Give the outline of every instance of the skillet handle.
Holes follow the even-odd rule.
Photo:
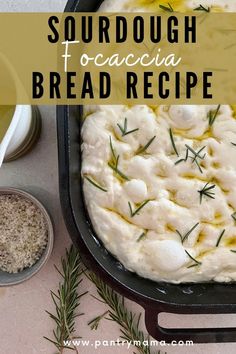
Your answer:
[[[160,341],[165,341],[166,343],[170,343],[173,341],[192,341],[194,344],[199,343],[211,343],[232,342],[236,342],[236,328],[227,327],[225,328],[192,328],[194,329],[186,328],[180,328],[168,329],[160,326],[158,322],[158,316],[161,312],[165,312],[162,309],[158,311],[152,308],[145,308],[145,320],[146,328],[148,332],[155,340]]]

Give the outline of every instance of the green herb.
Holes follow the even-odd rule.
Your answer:
[[[114,149],[111,137],[110,135],[110,147],[112,155],[112,163],[110,162],[108,162],[108,166],[118,175],[123,179],[127,181],[129,181],[129,179],[118,167],[120,156],[118,155],[116,155],[115,149]]]
[[[119,124],[116,125],[119,127],[119,128],[122,134],[122,137],[137,131],[140,129],[138,128],[134,129],[129,131],[127,131],[128,127],[127,118],[125,118],[124,123],[124,127],[123,127]]]
[[[230,250],[231,252],[236,253],[236,250]]]
[[[200,172],[203,173],[202,169],[201,168],[197,159],[198,158],[202,160],[205,158],[206,154],[205,153],[202,157],[200,154],[206,147],[207,146],[202,147],[199,151],[195,152],[195,150],[190,147],[191,146],[185,145],[188,150],[193,153],[194,157],[189,157],[192,159],[192,163],[194,163],[195,162],[198,167]]]
[[[198,261],[193,257],[191,256],[187,250],[185,250],[186,254],[190,257],[189,258],[195,262],[195,264],[189,266],[188,268],[190,268],[194,266],[201,265],[202,263]]]
[[[66,249],[66,257],[61,259],[62,269],[61,271],[56,267],[57,270],[62,277],[62,282],[59,283],[59,287],[57,293],[51,292],[51,297],[55,307],[55,314],[45,311],[49,314],[50,318],[54,320],[56,327],[57,328],[53,331],[54,337],[53,339],[45,338],[56,346],[58,350],[62,353],[63,349],[70,349],[74,350],[78,353],[76,347],[64,347],[64,341],[74,339],[75,325],[75,318],[83,314],[78,314],[77,310],[80,304],[79,299],[88,292],[78,295],[77,289],[81,282],[82,282],[81,275],[83,271],[80,257],[77,250],[72,246],[69,251]]]
[[[159,5],[159,9],[160,8],[165,11],[170,12],[174,12],[174,10],[170,3],[168,3],[168,6],[163,5]]]
[[[117,167],[118,164],[119,158],[119,156],[116,156],[116,153],[114,148],[113,145],[111,136],[109,137],[110,143],[110,147],[112,155],[113,161]]]
[[[90,325],[91,330],[97,330],[101,320],[110,312],[108,311],[104,312],[103,314],[96,317],[94,319],[89,322],[88,323],[89,327]]]
[[[204,11],[209,13],[210,11],[210,7],[205,7],[201,5],[198,6],[200,7],[195,8],[194,11]]]
[[[172,131],[171,127],[169,130],[169,132],[172,145],[173,148],[177,156],[179,156],[179,154],[176,147]]]
[[[137,242],[139,242],[144,239],[147,235],[147,232],[143,232],[139,237],[137,240]]]
[[[197,263],[195,263],[187,267],[188,269],[191,268],[198,266],[200,265]]]
[[[175,165],[177,165],[182,162],[186,162],[188,159],[189,151],[190,150],[186,149],[186,154],[185,158],[183,158],[175,162]]]
[[[138,150],[136,153],[137,154],[141,154],[145,152],[146,152],[146,151],[153,142],[155,140],[156,136],[155,136],[149,140],[147,144],[143,147],[142,147],[139,149]]]
[[[216,246],[217,247],[218,247],[225,232],[225,228],[221,233],[217,241]]]
[[[214,195],[216,194],[211,190],[215,188],[215,185],[208,186],[210,182],[208,182],[203,188],[202,190],[198,190],[198,192],[200,195],[200,204],[201,204],[203,196],[205,196],[212,199],[215,199]]]
[[[192,159],[192,163],[196,163],[197,167],[198,167],[200,172],[203,173],[203,172],[199,163],[197,159],[203,160],[205,158],[206,154],[206,152],[202,157],[200,154],[206,147],[207,146],[202,147],[199,151],[196,152],[193,148],[186,144],[185,143],[186,150],[186,154],[185,158],[183,158],[175,162],[175,166],[176,165],[182,162],[186,162],[190,157]],[[193,155],[194,156],[189,156],[189,150]]]
[[[208,116],[209,124],[210,128],[214,123],[217,116],[219,112],[221,105],[218,105],[216,110],[214,111],[210,110],[212,111],[209,111]]]
[[[105,192],[107,192],[107,189],[106,189],[98,184],[98,183],[94,181],[90,178],[88,176],[84,176],[84,178],[88,181],[94,186],[99,189]]]
[[[99,277],[92,273],[88,273],[87,275],[90,280],[94,283],[97,289],[97,292],[101,300],[96,298],[99,302],[100,300],[109,306],[109,314],[108,312],[109,319],[117,323],[120,327],[121,334],[120,339],[133,343],[136,349],[139,354],[151,354],[150,344],[144,344],[146,343],[150,343],[150,339],[149,336],[145,336],[143,332],[139,329],[140,326],[141,312],[138,316],[131,311],[127,309],[125,304],[125,300],[123,296],[119,295],[99,278]]]
[[[185,235],[182,235],[177,229],[176,231],[179,236],[180,236],[182,243],[184,243],[184,241],[188,239],[189,236],[195,229],[199,224],[199,222],[193,226]]]
[[[206,147],[207,146],[202,147],[198,152],[195,152],[190,146],[186,145],[187,148],[194,154],[194,158],[191,159],[193,159],[193,163],[195,162],[197,158],[200,158],[202,160],[205,158],[206,154],[206,153],[202,156],[200,156],[200,154]]]
[[[141,313],[137,315],[127,309],[125,303],[125,299],[114,291],[92,272],[86,273],[82,266],[81,259],[76,249],[72,246],[68,252],[66,249],[66,257],[61,259],[62,265],[62,271],[55,266],[57,270],[64,280],[60,283],[57,293],[51,292],[53,302],[55,306],[56,315],[47,312],[55,322],[56,328],[53,332],[55,339],[44,338],[54,344],[58,350],[58,354],[62,354],[65,349],[73,350],[78,354],[76,346],[73,347],[64,345],[65,341],[69,341],[73,344],[72,340],[82,338],[78,336],[74,336],[75,328],[75,318],[83,314],[76,314],[79,304],[79,299],[87,293],[87,292],[78,296],[77,289],[81,282],[80,275],[84,274],[93,282],[97,289],[98,294],[101,298],[91,295],[95,299],[109,306],[109,310],[98,316],[88,323],[92,329],[97,329],[102,319],[108,319],[117,323],[120,327],[121,334],[120,338],[134,345],[138,354],[151,354],[150,341],[150,337],[145,335],[140,329],[140,325]],[[155,354],[160,354],[159,349]]]
[[[148,204],[151,200],[148,200],[144,201],[141,205],[140,204],[136,210],[133,210],[130,202],[128,202],[129,207],[130,211],[131,218],[132,217],[133,217],[138,214],[143,207]]]
[[[236,223],[236,212],[234,212],[231,216]]]
[[[231,142],[232,145],[235,146],[236,146],[236,143]]]
[[[108,166],[112,169],[113,169],[115,173],[119,175],[119,176],[127,181],[131,180],[123,173],[118,169],[119,168],[112,165],[113,164],[108,163]]]

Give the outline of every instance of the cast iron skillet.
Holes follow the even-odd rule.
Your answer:
[[[196,343],[227,342],[236,342],[236,328],[176,329],[166,329],[158,325],[158,315],[162,312],[185,314],[201,314],[236,313],[236,284],[220,284],[216,283],[186,284],[176,285],[168,283],[158,283],[142,278],[126,269],[107,251],[94,232],[85,209],[83,199],[80,172],[81,163],[80,142],[80,126],[81,108],[77,106],[57,106],[57,113],[60,192],[61,203],[66,224],[74,244],[79,248],[85,263],[98,274],[118,292],[141,305],[145,310],[145,321],[147,329],[151,336],[158,340],[169,342],[173,340],[192,340]],[[102,0],[69,0],[65,12],[89,12],[96,11]]]

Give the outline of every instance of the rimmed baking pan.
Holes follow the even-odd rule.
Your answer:
[[[236,342],[236,328],[192,328],[168,329],[161,327],[158,323],[158,315],[163,312],[183,314],[213,314],[236,313],[236,284],[206,283],[184,284],[177,285],[168,283],[158,283],[141,277],[125,269],[120,262],[107,251],[93,229],[86,211],[83,199],[82,184],[80,172],[81,166],[81,151],[80,147],[81,141],[80,132],[82,117],[82,108],[77,106],[57,106],[58,147],[59,155],[59,172],[61,205],[68,230],[75,245],[79,248],[85,264],[96,272],[118,292],[141,305],[145,311],[145,321],[147,329],[151,336],[158,340],[164,340],[168,343],[174,340],[190,340],[196,343],[231,342]],[[102,0],[69,0],[65,12],[87,12],[96,11]]]

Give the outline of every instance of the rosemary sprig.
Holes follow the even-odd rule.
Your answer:
[[[183,244],[185,240],[186,241],[191,233],[194,231],[199,224],[199,222],[197,223],[184,235],[182,235],[177,229],[176,232],[180,237]]]
[[[236,222],[236,212],[235,212],[230,216],[233,218],[234,222]]]
[[[168,3],[168,6],[163,5],[159,5],[159,8],[165,11],[170,12],[174,12],[174,10],[170,3]]]
[[[144,207],[145,206],[152,200],[149,199],[140,204],[136,210],[133,210],[130,202],[128,202],[129,207],[130,211],[131,218],[132,217],[133,217],[139,213]]]
[[[236,146],[236,143],[231,142],[232,145],[235,146]]]
[[[197,159],[198,157],[201,161],[202,160],[205,158],[206,154],[205,153],[202,157],[200,154],[206,147],[207,146],[202,147],[199,151],[195,152],[195,150],[191,148],[191,147],[186,144],[187,145],[185,145],[188,150],[195,156],[190,158],[192,159],[192,163],[194,163],[195,162],[197,166],[198,167],[200,172],[203,173],[203,172],[200,165],[199,164],[198,160]]]
[[[137,242],[143,241],[142,240],[147,236],[147,232],[144,232],[138,237]]]
[[[147,341],[149,344],[149,336],[145,336],[139,327],[141,316],[141,312],[138,316],[131,311],[127,309],[125,304],[125,300],[123,296],[119,295],[99,278],[99,277],[92,273],[88,273],[87,275],[90,280],[94,283],[97,289],[97,292],[102,301],[109,306],[109,313],[108,315],[111,320],[119,324],[120,328],[121,334],[120,338],[129,342],[133,343],[136,349],[139,354],[151,354],[150,345],[146,345]],[[96,300],[100,301],[99,299]]]
[[[199,5],[198,7],[193,10],[196,11],[204,11],[209,13],[210,11],[210,7],[204,7],[203,5]]]
[[[169,130],[170,138],[172,145],[173,149],[175,152],[178,157],[179,155],[178,150],[177,150],[174,139],[171,127]]]
[[[108,311],[107,311],[102,314],[96,317],[92,320],[89,322],[88,323],[89,327],[90,325],[91,330],[97,330],[100,323],[103,318],[105,318],[105,316],[110,312]]]
[[[92,185],[101,190],[104,192],[108,192],[108,190],[101,186],[96,182],[91,179],[90,177],[86,176],[83,177],[92,184]]]
[[[122,138],[123,137],[130,134],[135,132],[139,130],[139,128],[134,129],[129,131],[127,130],[128,128],[128,123],[127,118],[125,118],[124,123],[124,127],[123,127],[119,124],[117,122],[117,125],[119,128],[122,134]]]
[[[190,257],[189,258],[195,262],[194,264],[187,267],[188,268],[190,268],[196,266],[203,264],[202,263],[198,261],[192,256],[190,254],[187,250],[185,250],[186,254]]]
[[[79,295],[77,291],[78,286],[82,282],[81,275],[83,273],[81,259],[76,249],[72,246],[69,251],[66,249],[66,257],[61,259],[62,270],[60,270],[55,266],[62,278],[62,282],[59,283],[59,287],[57,293],[51,291],[51,297],[55,307],[55,314],[46,311],[50,317],[55,322],[56,328],[53,332],[55,338],[51,339],[44,337],[44,338],[54,344],[57,348],[60,354],[63,352],[63,349],[70,349],[77,351],[76,347],[64,347],[64,341],[75,338],[74,336],[75,328],[75,318],[83,314],[78,314],[77,310],[80,304],[79,299],[88,292]]]
[[[120,156],[118,155],[116,155],[115,149],[114,149],[111,136],[110,137],[110,147],[112,155],[112,162],[108,162],[108,166],[118,175],[123,179],[127,181],[129,181],[129,179],[118,167]]]
[[[186,154],[185,158],[179,159],[179,160],[175,162],[175,166],[176,165],[182,162],[186,162],[190,157],[192,159],[192,163],[195,163],[197,166],[200,172],[203,173],[202,169],[198,161],[198,159],[203,160],[205,158],[206,154],[206,152],[202,157],[200,154],[206,147],[207,146],[202,147],[199,151],[196,152],[193,148],[186,144],[185,143],[186,150]],[[189,150],[193,155],[194,156],[189,156]]]
[[[208,116],[209,124],[210,128],[214,123],[219,112],[221,106],[220,104],[216,107],[218,108],[214,111],[210,110],[212,111],[209,111]]]
[[[205,196],[209,198],[214,199],[215,199],[214,195],[216,194],[211,190],[215,188],[215,185],[208,186],[210,182],[206,182],[208,183],[200,190],[198,190],[198,192],[200,195],[200,205],[201,203],[204,195]]]
[[[156,138],[156,136],[155,136],[151,138],[145,146],[141,147],[137,150],[136,154],[141,154],[145,152],[146,152],[146,151]]]
[[[231,252],[236,253],[236,250],[230,250]]]
[[[218,247],[225,232],[225,228],[221,233],[217,241],[216,246],[217,247]]]

